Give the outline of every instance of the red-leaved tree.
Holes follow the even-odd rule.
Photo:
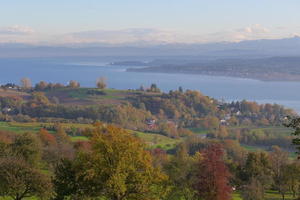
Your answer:
[[[198,181],[195,186],[195,188],[200,198],[207,200],[230,200],[231,198],[232,189],[229,183],[230,174],[225,164],[223,159],[224,153],[220,145],[216,144],[213,144],[201,152],[202,156],[201,160],[199,162]]]

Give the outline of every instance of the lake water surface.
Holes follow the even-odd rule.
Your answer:
[[[146,87],[153,83],[157,83],[158,87],[165,91],[174,90],[181,86],[185,89],[199,90],[204,94],[219,99],[223,99],[227,101],[238,100],[243,100],[243,99],[256,101],[260,103],[277,103],[294,109],[299,112],[300,110],[300,82],[266,82],[255,80],[226,77],[217,77],[197,75],[177,74],[153,73],[146,73],[126,72],[127,67],[121,66],[110,66],[106,64],[116,60],[116,58],[110,58],[94,59],[86,58],[50,59],[0,59],[0,84],[11,82],[19,83],[21,78],[28,77],[35,83],[41,80],[52,82],[58,82],[66,84],[70,80],[76,80],[80,82],[83,87],[94,87],[97,78],[103,76],[107,78],[109,88],[124,89],[134,89],[139,88],[142,84]]]

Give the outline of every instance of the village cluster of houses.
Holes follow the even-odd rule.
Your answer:
[[[239,111],[236,112],[235,111],[233,115],[231,114],[229,113],[224,116],[225,117],[220,120],[220,125],[228,126],[229,124],[229,122],[228,122],[231,118],[234,114],[236,116],[240,116],[242,113]]]
[[[8,83],[4,85],[0,85],[0,88],[4,89],[17,90],[21,88],[17,85],[12,83]]]

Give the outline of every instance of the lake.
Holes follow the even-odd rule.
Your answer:
[[[204,94],[219,99],[223,99],[226,101],[241,100],[245,99],[259,102],[260,103],[277,103],[296,110],[300,112],[300,93],[298,93],[300,86],[300,82],[265,82],[256,80],[226,77],[218,77],[198,75],[178,74],[148,73],[126,72],[127,67],[121,66],[109,66],[107,63],[115,61],[126,60],[126,58],[107,58],[58,58],[14,59],[0,59],[0,84],[11,82],[19,84],[21,78],[26,77],[30,78],[34,84],[41,80],[49,82],[58,82],[66,84],[70,80],[76,80],[80,82],[83,87],[94,87],[97,78],[102,76],[107,77],[108,87],[119,89],[134,89],[139,88],[142,84],[146,87],[153,83],[157,83],[158,87],[165,91],[174,90],[181,86],[185,89],[199,90]]]

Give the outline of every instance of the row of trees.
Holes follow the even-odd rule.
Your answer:
[[[169,154],[161,149],[150,149],[142,141],[123,129],[111,125],[96,123],[93,128],[86,129],[82,132],[88,139],[87,141],[71,142],[70,138],[66,133],[65,128],[58,124],[52,129],[55,133],[50,133],[46,129],[42,129],[36,134],[27,133],[23,134],[16,134],[9,132],[0,132],[0,196],[18,200],[33,196],[45,199],[86,199],[103,198],[117,200],[147,199],[184,200],[202,199],[209,200],[229,200],[233,191],[237,190],[242,196],[244,200],[263,200],[266,190],[276,190],[284,200],[287,193],[292,193],[295,198],[299,195],[300,185],[300,162],[289,159],[289,154],[275,145],[270,152],[248,152],[240,146],[238,142],[233,140],[220,140],[202,139],[192,136],[177,146],[176,151]],[[299,121],[293,121],[288,125],[296,129],[295,135],[299,134]]]
[[[248,152],[240,146],[238,142],[231,140],[225,140],[221,143],[226,154],[225,161],[231,173],[230,181],[232,186],[240,193],[244,200],[261,200],[265,199],[265,194],[267,190],[277,191],[277,193],[281,195],[282,199],[284,200],[287,193],[291,193],[295,199],[299,195],[300,187],[300,164],[298,160],[291,160],[288,153],[277,146],[273,146],[270,152],[259,151],[257,152]],[[186,140],[185,145],[188,149],[190,154],[197,153],[201,149],[205,148],[212,142],[217,142],[217,140],[213,141],[205,141],[197,138]]]
[[[235,140],[242,144],[253,146],[258,146],[267,148],[272,146],[275,145],[282,147],[280,148],[288,149],[292,151],[295,149],[292,145],[291,147],[291,142],[294,137],[293,136],[289,134],[288,130],[281,131],[283,130],[281,129],[259,129],[239,128],[235,128],[231,129],[226,126],[221,125],[217,128],[208,132],[206,136],[209,138],[221,139],[222,140],[226,139]]]
[[[78,88],[80,87],[80,83],[78,81],[74,80],[70,80],[67,86],[62,85],[64,84],[56,83],[48,83],[44,81],[41,81],[35,85],[34,89],[38,91],[42,91],[51,89],[64,88],[62,87]],[[25,90],[28,90],[33,89],[32,81],[28,78],[22,78],[20,82],[20,87]],[[107,79],[104,77],[99,77],[96,81],[96,87],[100,89],[105,89],[107,86]]]
[[[188,155],[184,148],[178,150],[176,156],[170,157],[161,148],[149,151],[143,142],[126,131],[111,125],[96,124],[94,128],[85,130],[85,134],[90,141],[84,142],[71,143],[62,128],[53,135],[42,128],[37,135],[31,134],[15,135],[11,133],[2,132],[0,139],[0,196],[18,200],[30,197],[37,197],[43,199],[85,199],[102,198],[116,200],[170,199],[191,198],[202,198],[210,200],[224,200],[229,199],[232,190],[229,181],[229,172],[224,161],[223,151],[219,145],[212,145],[192,157]],[[186,161],[189,167],[184,169],[182,163]],[[211,178],[212,171],[215,175]],[[187,178],[187,183],[182,184]]]

